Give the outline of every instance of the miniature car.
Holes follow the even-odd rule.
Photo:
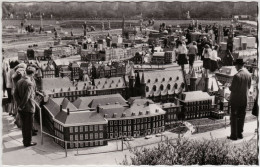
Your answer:
[[[149,135],[148,135],[144,137],[146,138],[144,139],[149,139],[153,137]]]

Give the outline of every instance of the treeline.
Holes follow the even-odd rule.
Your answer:
[[[23,18],[26,14],[30,13],[32,18],[38,17],[44,13],[43,17],[47,18],[51,18],[51,16],[56,19],[75,18],[122,18],[123,14],[127,18],[137,19],[142,17],[145,18],[166,18],[179,19],[186,18],[188,10],[189,11],[191,18],[229,18],[235,15],[246,15],[257,16],[258,4],[257,2],[38,2],[34,3],[10,2],[3,2],[2,6],[3,18],[7,18],[12,14],[14,18]]]

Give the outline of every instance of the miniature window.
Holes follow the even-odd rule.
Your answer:
[[[100,131],[103,130],[103,125],[99,125],[99,129]]]
[[[85,134],[85,139],[88,139],[88,134]]]
[[[174,85],[175,90],[176,89],[178,88],[178,84],[176,82]]]
[[[75,132],[78,132],[78,127],[75,127]]]
[[[160,87],[160,90],[163,90],[164,88],[164,86],[162,84]]]
[[[185,85],[182,81],[181,85],[181,89],[182,87],[184,90]]]
[[[167,86],[167,89],[171,90],[169,89],[171,89],[171,85],[169,83]]]
[[[131,124],[131,120],[128,120],[128,124]]]
[[[146,86],[146,92],[149,92],[149,88],[150,87]]]
[[[93,131],[93,126],[91,124],[89,127],[90,132],[91,131]]]
[[[89,131],[88,130],[88,126],[85,126],[85,132]]]
[[[83,140],[83,134],[80,134],[80,140]]]
[[[179,76],[178,77],[177,75],[176,80],[179,80]]]
[[[83,126],[80,126],[80,132],[83,132]]]
[[[70,127],[70,133],[73,133],[73,127]]]
[[[165,78],[163,78],[162,81],[165,81]]]
[[[95,131],[98,131],[98,125],[95,125],[94,127]]]
[[[156,91],[156,86],[154,84],[153,89],[153,91]]]
[[[158,82],[158,79],[156,77],[155,82]]]
[[[93,139],[93,133],[90,133],[89,136],[90,139]]]
[[[99,138],[103,139],[101,138],[103,138],[103,133],[101,131],[99,134]]]
[[[150,83],[150,79],[148,79],[147,83]]]
[[[170,77],[169,79],[171,82],[172,78],[172,77]]]

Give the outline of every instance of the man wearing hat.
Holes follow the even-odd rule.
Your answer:
[[[227,138],[233,140],[242,139],[243,137],[242,133],[243,133],[244,122],[246,113],[246,108],[248,99],[248,92],[251,86],[251,74],[246,70],[248,69],[243,68],[244,64],[244,62],[242,58],[238,58],[234,63],[235,66],[238,72],[238,73],[234,75],[231,85],[229,88],[231,92],[230,99],[229,104],[230,102],[231,110],[231,135]]]
[[[29,65],[26,69],[26,75],[21,78],[18,82],[14,94],[15,99],[17,103],[17,106],[20,117],[21,118],[22,126],[23,143],[25,147],[33,146],[37,144],[36,142],[32,142],[32,134],[33,124],[35,109],[34,96],[35,98],[35,91],[36,87],[35,82],[33,78],[36,71],[36,67],[32,65]]]

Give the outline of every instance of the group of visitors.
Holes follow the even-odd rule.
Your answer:
[[[218,57],[218,52],[219,46],[217,45],[212,45],[210,41],[207,37],[203,37],[203,39],[200,37],[198,41],[193,41],[190,43],[186,42],[189,40],[182,36],[177,39],[174,44],[173,51],[176,56],[177,63],[181,66],[182,70],[183,69],[185,64],[189,64],[189,66],[190,72],[193,68],[193,65],[195,60],[199,60],[199,59],[203,60],[203,67],[207,70],[213,72],[220,68],[219,67],[218,63],[221,59],[222,58]]]
[[[34,126],[35,101],[34,101],[36,90],[36,86],[35,82],[34,77],[37,67],[31,64],[27,65],[24,63],[20,63],[18,60],[6,62],[3,58],[3,95],[6,96],[7,91],[7,101],[4,107],[6,112],[10,115],[14,117],[15,121],[14,123],[20,128],[22,129],[23,143],[25,147],[36,145],[36,143],[32,141],[32,136],[37,135],[37,131]]]

